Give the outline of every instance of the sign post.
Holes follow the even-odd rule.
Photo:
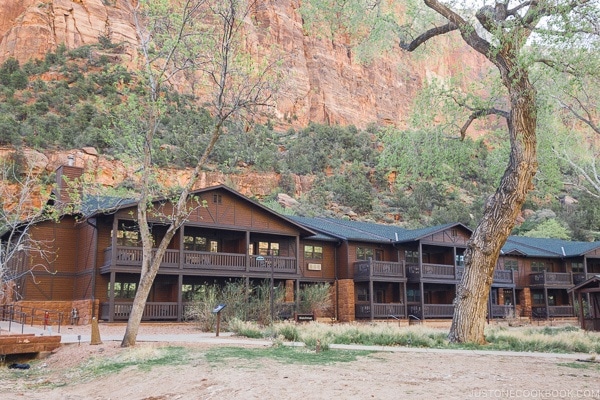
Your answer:
[[[211,311],[213,312],[211,313],[216,314],[217,318],[216,327],[216,334],[217,338],[219,336],[220,328],[221,312],[226,306],[226,304],[220,304]]]

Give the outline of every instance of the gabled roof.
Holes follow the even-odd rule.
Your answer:
[[[433,234],[456,226],[460,226],[471,231],[462,224],[454,223],[419,229],[409,230],[394,225],[390,225],[366,222],[346,220],[323,217],[317,217],[311,218],[294,216],[290,218],[320,233],[340,240],[369,242],[380,243],[399,243],[416,241]]]
[[[600,288],[600,275],[594,275],[588,279],[587,280],[576,285],[568,289],[567,292],[571,293],[569,292],[577,291],[584,288],[588,289],[597,287]]]
[[[582,256],[591,251],[600,248],[600,242],[584,242],[570,241],[558,239],[546,238],[535,238],[520,236],[510,236],[501,250],[503,254],[512,254],[533,257],[565,258]]]
[[[85,196],[80,212],[85,218],[87,218],[102,214],[111,214],[123,209],[137,206],[137,199],[131,198],[123,198],[112,196]],[[303,236],[312,236],[317,234],[307,227],[287,217],[276,212],[224,185],[217,185],[192,191],[190,195],[198,195],[217,190],[223,190],[228,192],[236,197],[241,201],[250,203],[254,206],[259,208],[272,215],[276,218],[284,220],[288,223],[298,228]],[[154,199],[154,202],[159,202],[169,200],[165,197]]]

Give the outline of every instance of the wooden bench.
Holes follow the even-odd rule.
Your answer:
[[[21,354],[47,352],[57,349],[61,344],[61,336],[36,336],[33,334],[11,334],[7,335],[0,335],[0,355]]]

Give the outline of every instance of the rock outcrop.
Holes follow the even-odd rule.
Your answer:
[[[452,37],[437,39],[437,46],[442,46],[443,50],[428,58],[415,56],[398,50],[366,66],[356,61],[352,50],[344,44],[305,34],[298,9],[300,4],[298,0],[278,0],[261,7],[256,14],[254,24],[247,24],[247,43],[252,48],[276,48],[285,54],[286,89],[279,97],[276,112],[280,125],[305,126],[309,122],[347,125],[352,124],[361,128],[373,123],[404,126],[415,95],[426,81],[435,78],[445,79],[458,71],[465,72],[471,77],[483,67],[483,57],[461,45],[454,45]],[[124,64],[134,67],[137,38],[128,0],[104,0],[0,0],[0,63],[12,56],[23,63],[32,58],[43,58],[48,51],[52,51],[62,44],[71,49],[98,42],[99,36],[107,37],[114,43],[124,43]]]

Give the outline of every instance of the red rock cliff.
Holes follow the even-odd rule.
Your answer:
[[[453,45],[451,37],[438,40],[445,50],[429,58],[418,57],[398,50],[366,67],[355,61],[352,53],[345,45],[304,35],[298,9],[300,2],[296,0],[280,0],[267,3],[255,16],[259,22],[256,26],[269,27],[268,35],[249,26],[248,40],[266,48],[275,45],[289,56],[286,65],[288,88],[280,97],[277,106],[277,115],[281,122],[304,127],[309,121],[364,127],[371,122],[403,126],[415,95],[426,80],[436,77],[443,79],[458,71],[469,68],[478,71],[484,63],[483,58],[470,49]],[[137,41],[128,2],[123,0],[106,1],[100,0],[0,0],[0,63],[11,56],[23,62],[33,58],[40,58],[63,43],[69,50],[87,44],[96,43],[101,35],[109,37],[113,43],[126,43],[126,62],[133,62],[133,55]]]

